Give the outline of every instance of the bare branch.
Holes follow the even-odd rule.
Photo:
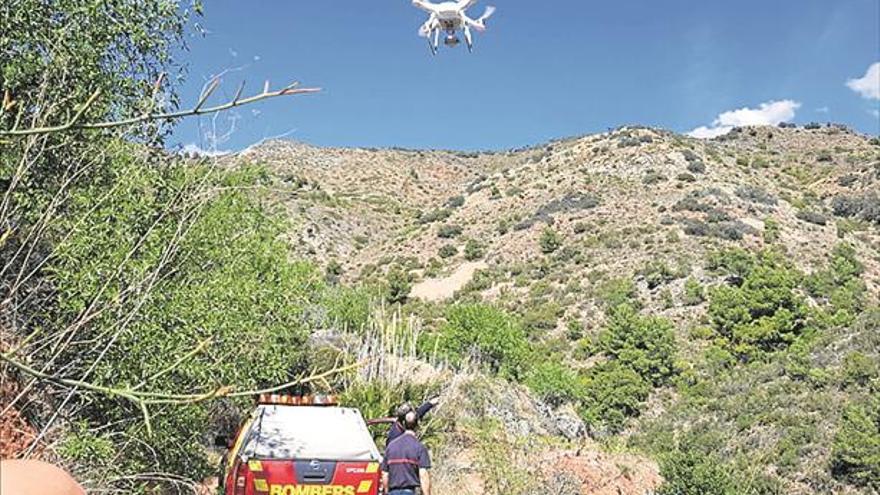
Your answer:
[[[104,129],[127,126],[149,121],[171,120],[184,117],[217,113],[237,107],[276,97],[315,93],[320,91],[320,88],[299,88],[297,83],[293,83],[282,89],[270,92],[268,80],[265,85],[262,93],[240,99],[241,88],[233,99],[225,103],[203,109],[204,102],[216,89],[219,84],[219,79],[215,79],[201,95],[196,105],[191,109],[174,112],[162,113],[153,113],[149,112],[139,116],[121,120],[92,123],[77,123],[83,114],[96,99],[99,95],[99,91],[95,92],[72,119],[65,124],[52,127],[37,127],[26,129],[15,129],[7,131],[0,131],[0,137],[15,137],[62,132],[73,129],[88,130]]]

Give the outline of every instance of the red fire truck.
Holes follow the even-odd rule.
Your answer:
[[[360,412],[353,408],[331,407],[336,403],[330,398],[317,396],[309,397],[277,396],[261,396],[258,406],[243,424],[231,445],[225,468],[224,491],[225,495],[378,495],[380,480],[380,454]]]

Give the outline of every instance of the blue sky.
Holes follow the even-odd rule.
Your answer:
[[[204,18],[198,20],[208,34],[188,38],[189,50],[180,56],[189,62],[189,75],[181,90],[184,102],[195,101],[203,84],[213,75],[228,70],[214,98],[230,97],[240,80],[247,80],[250,90],[260,90],[266,78],[276,87],[295,79],[324,89],[320,94],[261,103],[212,119],[206,117],[180,122],[172,143],[225,150],[238,150],[264,138],[281,135],[319,145],[470,149],[502,149],[538,143],[554,138],[602,131],[624,124],[646,124],[685,133],[704,126],[710,135],[739,122],[790,120],[794,122],[829,121],[845,123],[864,133],[879,134],[880,76],[867,72],[880,58],[880,0],[741,0],[737,1],[657,0],[586,1],[490,0],[499,8],[485,34],[477,35],[475,54],[468,54],[464,48],[444,49],[434,58],[416,31],[426,17],[406,0],[217,0],[207,3]],[[470,14],[477,17],[487,3],[483,0]]]

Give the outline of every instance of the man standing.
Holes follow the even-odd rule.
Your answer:
[[[431,465],[430,457],[427,449],[416,436],[416,431],[418,424],[418,416],[415,411],[411,411],[404,416],[403,423],[404,433],[389,443],[386,449],[382,464],[382,476],[385,493],[389,495],[415,495],[420,487],[422,495],[431,495],[431,490],[429,472]]]
[[[407,402],[398,407],[396,414],[396,419],[389,430],[386,445],[386,449],[391,442],[400,436],[405,432],[404,423],[404,419],[407,414],[411,412],[415,412],[417,421],[419,421],[431,410],[439,403],[439,397],[435,397],[428,400],[414,410],[411,404]]]

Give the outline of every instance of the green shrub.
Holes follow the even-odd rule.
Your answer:
[[[868,400],[851,404],[846,407],[838,430],[834,438],[831,462],[832,473],[837,478],[856,485],[868,487],[875,490],[880,489],[880,399],[874,397]]]
[[[768,216],[764,221],[764,242],[768,244],[774,243],[778,241],[780,236],[781,228],[778,222],[774,219]]]
[[[468,239],[465,245],[464,252],[464,256],[466,260],[471,261],[475,261],[482,258],[485,254],[485,246],[481,243],[473,239]]]
[[[455,256],[458,254],[458,250],[453,244],[447,244],[442,246],[438,251],[438,255],[442,258],[447,259],[445,258],[450,258]]]
[[[606,309],[612,309],[622,304],[626,304],[636,308],[642,307],[637,298],[637,289],[632,279],[628,278],[618,278],[606,281],[599,286],[597,293],[598,298],[604,305]]]
[[[880,377],[880,364],[878,364],[877,358],[870,357],[860,352],[852,352],[845,357],[843,365],[843,374],[842,381],[844,385],[852,385],[864,387],[869,385],[873,381]]]
[[[585,419],[594,430],[603,427],[612,432],[620,431],[629,417],[637,416],[640,412],[643,404],[649,395],[651,388],[649,383],[644,380],[634,371],[614,361],[592,367],[587,374],[582,413]]]
[[[717,331],[731,343],[735,351],[742,357],[751,357],[764,352],[778,351],[790,345],[803,329],[807,314],[807,305],[797,291],[802,276],[779,256],[771,253],[762,253],[745,277],[741,286],[720,286],[711,290],[708,314]]]
[[[446,208],[459,208],[465,204],[465,199],[463,195],[458,195],[448,199],[446,202]]]
[[[505,376],[516,378],[522,377],[527,365],[528,349],[528,342],[521,324],[514,317],[495,307],[484,304],[458,304],[450,307],[446,313],[446,322],[441,326],[437,338],[437,347],[440,352],[448,357],[455,363],[461,363],[465,360],[472,357],[485,364],[491,370]]]
[[[448,219],[452,215],[452,211],[448,209],[444,208],[442,209],[432,210],[432,211],[419,214],[417,219],[420,224],[427,224]]]
[[[683,299],[682,300],[685,305],[690,306],[699,305],[705,301],[705,295],[703,286],[694,278],[688,278],[685,283]]]
[[[375,291],[367,288],[335,287],[324,294],[321,303],[326,311],[331,324],[356,331],[365,328],[370,314],[372,303],[379,298]]]
[[[713,453],[696,447],[688,446],[682,446],[664,457],[661,464],[661,472],[664,482],[659,491],[658,495],[740,495],[745,492],[738,485],[730,468]]]
[[[437,231],[437,237],[444,239],[449,239],[454,238],[460,235],[463,230],[461,226],[452,224],[447,224],[439,227]]]
[[[599,336],[599,349],[619,363],[633,370],[648,383],[658,386],[666,383],[675,373],[674,364],[676,352],[676,345],[673,324],[664,318],[640,316],[631,305],[623,304],[609,310],[606,326]]]
[[[537,305],[529,308],[524,312],[522,320],[523,325],[530,335],[537,336],[545,332],[550,331],[556,328],[559,317],[564,313],[564,309],[558,304],[554,302],[550,302]]]
[[[558,360],[546,360],[534,367],[526,374],[525,383],[540,399],[554,406],[558,406],[565,402],[580,402],[585,395],[585,385],[583,379],[574,371]]]
[[[645,267],[640,270],[639,274],[645,278],[649,289],[654,289],[660,286],[680,278],[686,275],[681,268],[675,269],[671,268],[665,261],[659,260],[655,260],[647,263]]]
[[[406,301],[412,288],[412,278],[409,273],[398,266],[394,266],[388,273],[386,283],[386,302],[393,304],[400,304]]]
[[[551,254],[561,247],[563,241],[561,236],[551,227],[547,226],[543,231],[539,239],[539,245],[542,253],[547,254]]]

